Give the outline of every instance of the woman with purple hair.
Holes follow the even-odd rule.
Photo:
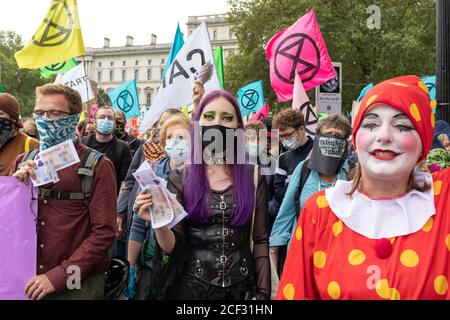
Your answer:
[[[270,269],[268,252],[267,217],[268,204],[266,183],[263,176],[257,175],[256,193],[253,176],[254,167],[245,164],[245,139],[241,114],[235,97],[226,91],[218,90],[210,93],[203,98],[193,115],[191,162],[184,170],[171,172],[168,179],[168,189],[177,195],[177,199],[188,213],[187,217],[171,229],[164,227],[155,230],[158,245],[163,257],[169,255],[169,262],[163,267],[164,273],[162,284],[154,285],[159,298],[217,300],[266,299],[270,299]],[[138,197],[136,201],[141,219],[149,221],[152,197],[145,189]]]

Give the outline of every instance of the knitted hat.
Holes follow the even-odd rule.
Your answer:
[[[13,96],[11,94],[5,93],[0,93],[0,109],[9,115],[13,121],[20,124],[19,119],[19,108],[20,108],[18,100]]]
[[[422,150],[421,161],[425,160],[431,148],[435,123],[434,115],[432,112],[428,90],[425,84],[417,76],[411,75],[407,75],[387,80],[378,84],[369,90],[355,110],[355,118],[353,126],[352,139],[356,142],[356,135],[365,114],[374,104],[383,103],[388,105],[405,113],[409,118],[413,124],[419,135],[422,143]]]
[[[165,156],[166,156],[166,154],[162,148],[157,144],[152,142],[147,142],[143,145],[143,149],[144,157],[145,159],[150,162],[152,161],[156,161],[160,159]]]

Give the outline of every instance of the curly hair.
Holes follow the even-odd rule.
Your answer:
[[[291,127],[295,129],[298,129],[305,124],[304,117],[303,113],[299,110],[288,108],[290,109],[285,109],[280,112],[276,115],[275,116],[273,120],[273,125],[272,125],[274,129],[280,129],[284,128]]]

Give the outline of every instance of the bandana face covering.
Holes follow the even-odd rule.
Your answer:
[[[348,144],[347,139],[336,136],[318,134],[315,138],[310,160],[308,163],[307,167],[318,172],[319,173],[328,176],[332,176],[337,175],[342,165],[345,160],[345,156]]]
[[[0,149],[9,142],[11,138],[15,136],[17,132],[17,128],[16,124],[12,121],[8,119],[4,118],[0,118]]]
[[[40,137],[40,150],[44,150],[63,142],[70,139],[74,142],[77,140],[76,129],[79,119],[80,114],[74,114],[67,117],[63,117],[58,119],[52,120],[45,117],[39,116],[35,118],[36,122],[36,126]]]

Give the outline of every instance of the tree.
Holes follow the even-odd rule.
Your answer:
[[[39,70],[18,69],[18,66],[14,57],[15,53],[23,48],[21,36],[12,31],[0,31],[0,54],[1,76],[0,74],[1,83],[4,87],[6,92],[10,93],[16,97],[19,101],[21,108],[20,112],[22,117],[26,117],[31,115],[35,104],[35,88],[46,83],[46,80],[41,79]]]
[[[368,23],[371,13],[367,11],[373,0],[341,0],[337,1],[317,0],[228,0],[230,8],[229,19],[240,49],[239,53],[228,60],[225,73],[228,87],[234,92],[247,83],[261,79],[264,83],[265,95],[273,111],[290,105],[290,103],[279,103],[270,85],[269,64],[265,57],[264,47],[270,38],[281,30],[289,26],[310,9],[314,9],[331,59],[343,64],[343,111],[351,111],[352,101],[358,97],[361,89],[370,82],[376,83],[388,78],[407,74],[428,75],[435,73],[435,0],[407,0],[403,1],[387,0],[375,1],[381,12],[381,28],[369,29]],[[314,89],[307,92],[314,103]]]

